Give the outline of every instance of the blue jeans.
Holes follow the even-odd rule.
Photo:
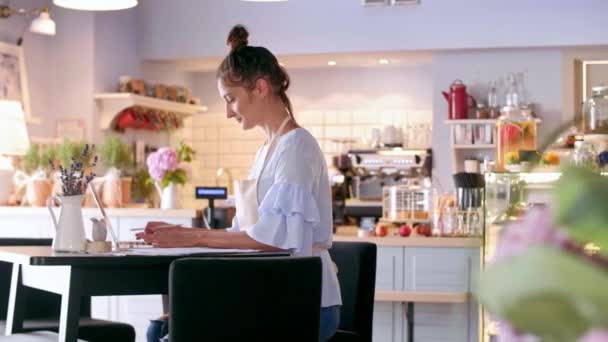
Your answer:
[[[319,338],[321,342],[325,342],[334,335],[339,325],[340,313],[340,306],[332,306],[330,307],[322,307],[320,313],[320,329]],[[168,321],[164,320],[151,320],[146,333],[147,339],[148,342],[152,342],[167,341],[168,327]]]

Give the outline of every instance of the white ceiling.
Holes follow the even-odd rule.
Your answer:
[[[417,66],[431,63],[432,53],[424,51],[410,52],[372,52],[341,54],[309,54],[276,56],[287,69],[337,68],[346,67],[350,68],[355,67],[374,67],[407,66]],[[192,72],[204,72],[215,71],[221,60],[218,56],[213,58],[189,59],[162,62],[167,63],[174,64],[178,70]],[[388,64],[379,64],[380,59],[388,60]],[[327,62],[331,60],[337,63],[333,66],[329,66]]]

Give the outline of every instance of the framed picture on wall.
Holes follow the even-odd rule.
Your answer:
[[[19,46],[0,42],[0,99],[19,101],[22,103],[27,123],[35,123],[36,120],[32,117],[27,79],[27,75],[23,51],[23,48]]]

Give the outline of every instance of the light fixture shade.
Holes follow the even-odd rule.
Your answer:
[[[0,100],[0,155],[24,155],[29,147],[29,138],[25,121],[25,116],[20,102],[16,101]]]
[[[126,9],[134,7],[138,4],[138,0],[53,0],[54,4],[61,7],[78,10],[101,11],[119,10]]]
[[[30,31],[36,33],[46,35],[56,35],[56,25],[54,21],[50,17],[48,12],[43,11],[37,18],[33,19],[30,25]]]
[[[240,1],[251,2],[285,2],[289,0],[242,0]]]

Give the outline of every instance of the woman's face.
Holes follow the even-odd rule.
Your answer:
[[[220,79],[218,82],[218,90],[220,95],[224,100],[226,104],[226,115],[228,119],[234,118],[241,126],[243,130],[248,130],[260,124],[263,118],[263,97],[257,85],[251,91],[242,86],[231,86],[226,84]]]

